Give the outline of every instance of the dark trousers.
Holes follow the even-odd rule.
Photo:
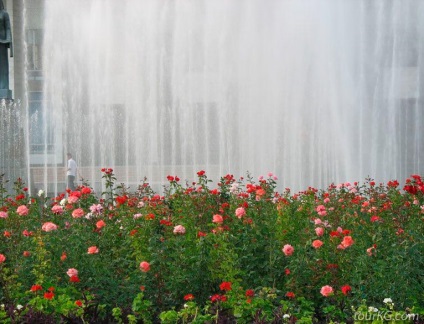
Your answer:
[[[75,191],[75,186],[74,184],[75,176],[69,175],[67,177],[67,188],[73,191]]]

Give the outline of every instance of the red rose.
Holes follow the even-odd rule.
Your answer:
[[[220,290],[229,291],[233,288],[231,288],[232,283],[230,282],[222,282],[219,287],[220,287]]]
[[[247,289],[245,293],[246,297],[253,297],[255,293],[254,294],[254,290],[250,289]]]
[[[212,302],[216,302],[221,300],[221,295],[217,294],[216,294],[212,296],[211,295],[211,300]]]
[[[128,199],[127,196],[123,195],[125,196],[120,196],[116,197],[116,201],[118,205],[122,205],[125,204],[125,203],[127,200]]]
[[[73,191],[71,194],[71,196],[73,196],[79,198],[81,197],[81,192],[77,191]],[[90,192],[92,191],[88,188],[86,188],[90,190]]]
[[[340,235],[341,234],[337,231],[331,231],[330,234],[331,237],[339,237]]]
[[[44,294],[44,298],[50,300],[54,298],[54,293],[50,291],[45,293]]]
[[[147,220],[151,220],[155,219],[155,215],[152,213],[150,213],[146,215],[145,218]]]
[[[197,237],[205,237],[207,234],[203,232],[199,231],[197,235]]]
[[[350,234],[351,232],[352,231],[346,229],[342,231],[342,235],[344,235],[345,236]]]
[[[41,285],[33,285],[30,290],[33,292],[35,292],[39,290],[42,290],[43,289]]]
[[[89,194],[91,193],[91,189],[88,187],[84,187],[81,189],[81,193],[84,194]]]
[[[352,289],[351,288],[349,285],[345,285],[341,287],[341,290],[344,295],[348,295],[349,291],[350,293]]]
[[[162,225],[168,226],[172,226],[173,224],[171,223],[173,222],[165,219],[161,219],[159,223]]]
[[[70,282],[75,283],[80,282],[80,278],[79,280],[78,276],[74,275],[70,277]]]
[[[184,296],[184,300],[187,301],[193,300],[194,299],[194,295],[190,294],[188,294]]]

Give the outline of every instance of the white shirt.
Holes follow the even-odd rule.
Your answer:
[[[77,170],[77,166],[75,161],[71,158],[68,161],[68,166],[67,175],[70,175],[76,177]]]

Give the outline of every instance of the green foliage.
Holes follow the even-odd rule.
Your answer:
[[[215,188],[209,188],[213,184],[201,170],[196,184],[182,186],[176,176],[168,176],[169,183],[162,196],[154,192],[145,179],[134,194],[124,184],[116,185],[113,170],[104,168],[103,178],[105,189],[100,200],[86,184],[74,192],[50,198],[41,193],[36,197],[29,197],[21,180],[14,182],[15,196],[8,196],[4,186],[4,178],[0,178],[0,257],[0,305],[0,320],[26,321],[146,323],[210,323],[219,321],[281,323],[345,322],[369,313],[370,305],[391,314],[424,316],[424,291],[422,271],[424,267],[424,184],[419,176],[411,176],[402,192],[394,181],[378,185],[369,179],[363,184],[332,185],[325,190],[310,189],[293,195],[289,190],[279,193],[273,176],[255,182],[249,175],[245,181],[226,174]],[[382,301],[392,297],[396,310]],[[293,246],[294,251],[285,256],[284,246]],[[327,294],[320,292],[326,286],[333,290]],[[78,273],[73,277],[67,273],[74,268]],[[24,205],[29,211],[21,212]]]

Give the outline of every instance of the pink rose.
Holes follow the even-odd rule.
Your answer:
[[[79,209],[75,209],[72,213],[72,217],[75,218],[82,218],[80,217],[84,216],[84,212],[82,208],[77,208]]]
[[[66,272],[69,277],[76,276],[78,275],[78,270],[74,268],[70,268],[70,270],[69,268],[67,272]]]
[[[94,205],[90,206],[90,211],[94,214],[100,214],[103,210],[103,209],[102,205],[98,204],[92,204]]]
[[[73,195],[71,196],[69,196],[68,199],[68,203],[72,204],[77,202],[79,199],[77,196]]]
[[[314,221],[315,225],[318,225],[322,223],[322,220],[320,218],[316,218]]]
[[[4,262],[5,262],[6,258],[3,254],[0,254],[0,264]]]
[[[222,223],[223,221],[223,217],[221,215],[217,214],[213,215],[213,223]]]
[[[354,242],[351,236],[345,236],[342,241],[341,244],[344,248],[346,248],[352,245]]]
[[[140,264],[140,270],[144,272],[148,272],[150,269],[150,264],[148,262],[144,261],[143,260]]]
[[[173,233],[176,234],[185,234],[186,230],[184,226],[180,225],[178,225],[174,227]]]
[[[61,214],[63,213],[63,209],[62,206],[58,205],[56,205],[51,208],[53,209],[51,209],[54,214]]]
[[[294,250],[294,249],[290,244],[286,244],[286,246],[285,244],[282,250],[283,252],[286,256],[291,256],[293,254]]]
[[[373,250],[375,250],[375,247],[374,246],[369,248],[365,251],[367,252],[368,256],[372,256],[373,254]]]
[[[319,215],[321,216],[325,216],[327,214],[326,209],[324,205],[320,205],[318,206],[317,206],[316,210]]]
[[[244,208],[242,207],[240,207],[236,209],[235,212],[236,217],[240,219],[247,214],[246,213],[246,212]]]
[[[233,193],[237,192],[239,184],[235,182],[233,183],[232,183],[230,188],[230,192]]]
[[[320,248],[323,244],[323,242],[319,240],[315,240],[312,242],[312,246],[316,249]]]
[[[322,236],[324,235],[324,231],[325,231],[323,228],[319,227],[318,226],[315,230],[315,231],[317,235],[318,236]]]
[[[327,297],[333,294],[333,288],[331,286],[327,285],[325,286],[323,286],[320,291],[323,296]]]
[[[17,208],[17,213],[21,216],[29,215],[28,214],[29,210],[26,205],[22,205]]]
[[[101,220],[96,223],[96,227],[99,229],[104,228],[102,227],[106,226],[106,223],[102,220]]]
[[[0,218],[8,218],[8,213],[4,211],[0,211]]]
[[[91,254],[95,254],[99,253],[99,249],[95,246],[91,246],[88,248],[88,252],[86,253]]]
[[[58,226],[55,224],[51,222],[47,222],[42,225],[42,230],[48,232],[55,230],[57,230]]]
[[[32,232],[29,232],[26,228],[22,233],[25,237],[28,237],[32,236]]]

